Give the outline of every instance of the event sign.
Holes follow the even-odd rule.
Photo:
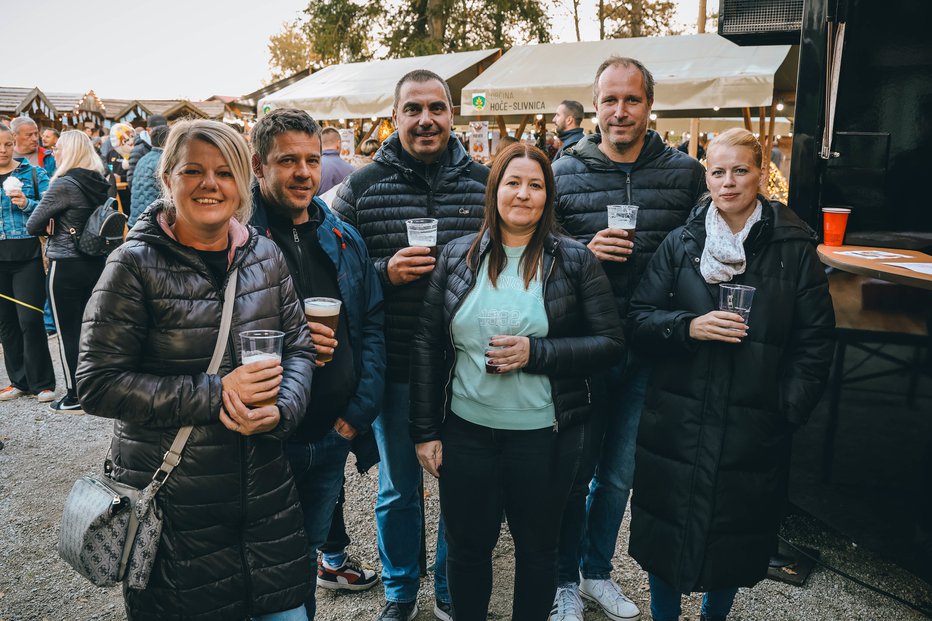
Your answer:
[[[469,148],[471,158],[486,159],[490,157],[488,138],[489,134],[488,127],[489,125],[487,121],[470,121]]]

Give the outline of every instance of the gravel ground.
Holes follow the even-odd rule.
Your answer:
[[[7,445],[0,452],[0,621],[79,620],[125,620],[120,588],[102,589],[92,586],[59,559],[55,550],[62,505],[76,477],[98,470],[109,446],[111,422],[94,417],[56,414],[29,397],[0,404],[0,440]],[[732,621],[797,621],[820,620],[868,621],[914,621],[922,616],[901,605],[868,591],[823,569],[816,569],[803,589],[767,580],[752,589],[741,589],[731,616]],[[903,598],[929,605],[932,595],[929,585],[830,531],[810,517],[793,516],[784,523],[784,535],[794,543],[819,549],[825,561]],[[377,482],[376,474],[360,475],[351,466],[347,467],[347,526],[354,543],[351,551],[371,566],[378,567],[373,513]],[[318,620],[373,619],[382,605],[382,589],[378,587],[359,595],[318,590]],[[489,619],[508,619],[510,614],[513,547],[505,529],[495,556],[495,585]],[[614,577],[648,617],[647,577],[626,554],[628,527],[626,520],[616,549]],[[429,519],[429,558],[433,551],[438,511],[437,485],[428,484],[426,503]],[[432,578],[424,579],[419,596],[419,621],[432,619]],[[684,599],[684,620],[698,620],[699,596]],[[586,615],[589,621],[608,618],[589,604]],[[49,341],[57,368],[58,343]],[[0,386],[7,386],[5,375],[0,372]]]

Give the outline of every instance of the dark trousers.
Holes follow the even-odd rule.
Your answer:
[[[492,553],[499,536],[503,509],[515,544],[515,576],[512,620],[517,621],[544,621],[548,618],[556,588],[558,541],[563,508],[578,468],[584,440],[584,426],[578,426],[556,433],[550,428],[528,431],[498,430],[476,425],[451,414],[442,430],[443,458],[439,482],[442,514],[445,521],[448,548],[447,571],[456,621],[484,621],[487,617],[492,585]]]
[[[84,310],[103,269],[105,261],[104,257],[75,259],[51,260],[47,282],[49,298],[58,333],[58,339],[64,376],[69,397],[76,400],[75,374],[78,358],[79,340]]]
[[[345,477],[335,506],[329,531],[325,543],[318,549],[325,554],[339,554],[345,551],[349,546],[351,542],[350,538],[346,530],[343,508],[345,503]]]
[[[25,261],[0,261],[0,294],[16,299],[38,309],[28,308],[0,297],[0,339],[2,343],[5,366],[11,384],[24,391],[35,393],[44,390],[55,390],[55,377],[44,326],[43,309],[46,299],[44,285],[45,275],[41,257]]]

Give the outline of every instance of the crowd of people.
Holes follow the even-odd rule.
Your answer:
[[[0,252],[0,332],[10,384],[0,398],[54,400],[55,380],[42,321],[44,272],[38,235],[47,235],[48,287],[67,388],[57,407],[115,419],[112,477],[144,488],[180,426],[195,427],[158,502],[165,524],[147,587],[123,589],[129,619],[308,621],[316,615],[316,587],[359,591],[383,584],[385,602],[379,621],[412,621],[419,612],[423,472],[439,479],[441,513],[435,550],[433,615],[442,621],[486,620],[492,591],[493,555],[504,519],[515,542],[513,620],[583,621],[585,598],[615,621],[635,621],[643,615],[612,576],[616,542],[631,495],[630,554],[649,576],[651,618],[676,621],[683,593],[703,592],[702,620],[725,620],[739,589],[764,578],[785,501],[790,439],[820,399],[832,356],[833,310],[813,231],[785,206],[762,195],[762,146],[746,130],[728,130],[707,143],[705,167],[648,129],[655,81],[636,58],[609,57],[597,70],[592,89],[598,132],[582,132],[582,104],[565,100],[554,117],[560,147],[504,140],[489,167],[473,160],[453,132],[453,102],[447,82],[428,70],[411,71],[394,88],[394,134],[370,146],[358,169],[339,159],[339,136],[299,110],[275,110],[256,122],[248,137],[216,121],[152,122],[130,157],[131,227],[124,243],[106,258],[84,256],[75,244],[90,210],[114,192],[112,172],[84,131],[54,132],[53,151],[38,147],[38,128],[28,118],[0,128],[3,235]],[[375,522],[381,569],[378,575],[349,553],[343,488],[346,460],[352,450],[361,472],[379,464]],[[230,279],[235,291],[231,337],[217,375],[207,372]],[[246,363],[238,332],[276,331],[281,354]],[[742,312],[720,308],[722,284],[755,288],[755,304]],[[435,245],[409,243],[408,221],[429,218],[437,228]],[[636,227],[609,226],[608,205],[636,206]],[[317,297],[340,301],[336,322],[326,322],[307,310]]]

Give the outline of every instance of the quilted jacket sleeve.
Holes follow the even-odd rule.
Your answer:
[[[689,336],[689,324],[696,315],[687,311],[670,308],[671,293],[674,287],[676,263],[676,251],[679,228],[668,235],[650,261],[630,302],[627,318],[628,330],[633,347],[643,352],[660,352],[673,353],[696,349],[697,344]]]
[[[414,334],[411,350],[410,412],[410,431],[412,439],[416,444],[438,439],[444,416],[445,373],[450,364],[446,359],[446,343],[447,336],[444,318],[444,298],[446,294],[450,265],[449,256],[455,245],[450,243],[444,249],[431,276],[421,313],[419,325]]]
[[[217,421],[221,403],[221,380],[219,375],[210,375],[205,372],[192,375],[172,375],[160,376],[141,372],[144,345],[149,327],[147,302],[139,268],[130,252],[124,252],[124,246],[111,255],[86,307],[82,327],[78,368],[76,372],[77,389],[83,409],[89,414],[118,419],[152,428],[172,428],[187,425],[202,425]]]
[[[585,247],[575,245],[565,252],[570,256],[563,261],[574,282],[582,317],[582,324],[588,327],[588,333],[583,335],[559,337],[530,337],[530,360],[524,370],[530,373],[553,375],[586,375],[594,371],[617,363],[624,358],[624,335],[609,282],[600,264]]]
[[[57,178],[49,187],[30,216],[26,224],[27,231],[34,236],[44,235],[49,221],[70,207],[76,206],[83,206],[85,201],[79,188],[73,183],[63,178]]]
[[[358,230],[359,229],[358,216],[356,208],[356,182],[363,170],[359,170],[349,177],[342,183],[333,201],[332,208],[342,220],[348,223]],[[386,288],[395,286],[388,277],[387,269],[389,257],[371,259],[382,287]]]
[[[784,355],[784,372],[781,378],[780,391],[783,408],[789,422],[798,425],[805,423],[824,392],[834,351],[835,314],[824,270],[812,245],[806,243],[800,261],[791,338]]]

